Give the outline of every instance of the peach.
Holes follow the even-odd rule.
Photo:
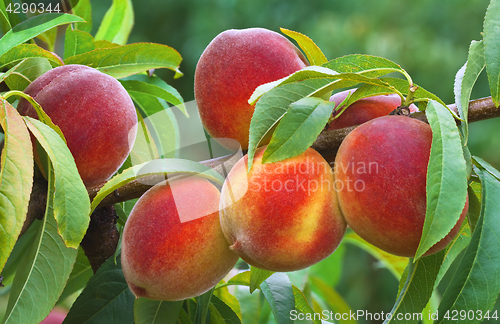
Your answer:
[[[66,318],[67,312],[67,311],[58,308],[54,308],[50,313],[40,324],[59,324],[63,323],[64,319]]]
[[[388,115],[401,105],[401,98],[396,94],[390,94],[388,95],[379,95],[358,100],[352,104],[336,119],[329,124],[328,129],[338,129],[358,125],[366,122],[377,117]],[[335,94],[330,97],[330,101],[338,105],[351,93],[357,89],[350,89]],[[412,103],[409,108],[411,112],[415,112],[419,109]],[[340,107],[335,109],[337,110],[342,108]]]
[[[251,170],[247,175],[248,154],[238,161],[228,175],[221,191],[220,214],[222,230],[232,249],[237,252],[242,259],[251,265],[262,269],[274,271],[293,271],[306,268],[329,256],[338,246],[346,229],[346,224],[340,212],[333,184],[333,170],[318,152],[310,148],[300,155],[275,163],[261,164],[265,146],[256,151],[254,163]]]
[[[215,37],[203,52],[196,67],[194,85],[194,91],[202,123],[209,134],[223,145],[229,148],[235,148],[235,141],[239,142],[243,150],[248,149],[250,122],[254,111],[255,105],[248,104],[248,100],[259,85],[280,79],[308,65],[307,61],[301,52],[285,37],[273,31],[261,28],[250,28],[241,30],[227,30]]]
[[[196,176],[157,184],[147,191],[137,202],[130,214],[123,231],[121,256],[123,272],[129,287],[135,296],[168,301],[181,300],[201,295],[216,285],[233,267],[238,259],[238,255],[230,250],[220,227],[218,208],[220,192],[209,180]]]
[[[432,131],[428,124],[412,118],[401,116],[384,116],[369,121],[359,126],[343,140],[336,157],[334,171],[336,180],[335,185],[341,210],[349,226],[363,239],[383,250],[396,255],[411,257],[415,255],[422,233],[426,211],[426,177],[432,139]],[[457,235],[468,208],[467,202],[458,222],[448,235],[429,250],[426,255],[440,251]]]
[[[25,93],[29,94],[39,103],[55,124],[59,126],[65,137],[69,148],[74,158],[81,177],[86,186],[93,186],[106,180],[118,170],[130,152],[137,131],[137,116],[133,102],[124,88],[116,79],[97,70],[83,65],[66,65],[52,69],[38,78],[25,89]],[[23,115],[38,118],[36,112],[28,101],[21,99],[18,106],[19,112]]]

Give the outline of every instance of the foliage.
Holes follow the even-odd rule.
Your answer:
[[[470,323],[497,318],[499,314],[493,308],[500,292],[500,239],[498,198],[500,193],[500,172],[483,160],[468,153],[468,103],[479,75],[486,70],[493,100],[500,102],[499,58],[497,49],[500,45],[500,1],[492,0],[485,16],[483,39],[471,42],[466,63],[456,74],[454,91],[458,112],[451,111],[438,96],[415,84],[410,74],[398,64],[378,56],[354,54],[328,60],[322,50],[306,35],[286,29],[281,31],[296,41],[312,65],[281,80],[260,86],[249,101],[257,104],[250,130],[249,156],[252,157],[260,141],[269,133],[273,135],[263,160],[273,162],[298,155],[309,147],[321,132],[336,107],[327,100],[332,91],[357,86],[357,90],[347,99],[345,108],[355,100],[380,94],[396,93],[408,104],[416,101],[424,109],[433,132],[433,142],[427,182],[427,212],[421,244],[414,258],[393,257],[368,244],[351,232],[333,255],[310,268],[292,273],[272,273],[240,263],[226,279],[204,295],[183,301],[172,302],[135,299],[123,278],[118,249],[115,258],[109,258],[95,274],[91,275],[88,260],[78,247],[88,227],[90,214],[104,197],[131,181],[151,174],[198,173],[215,182],[222,183],[224,179],[216,172],[196,162],[178,158],[172,153],[180,149],[178,124],[171,112],[173,105],[188,118],[187,108],[180,93],[156,74],[156,69],[169,69],[180,77],[181,54],[171,47],[161,44],[139,42],[127,44],[135,20],[131,0],[114,0],[98,27],[92,19],[92,9],[89,0],[80,0],[70,13],[39,13],[28,18],[6,11],[11,0],[0,2],[0,21],[4,36],[0,40],[0,83],[7,91],[0,99],[0,122],[4,133],[5,145],[2,150],[0,180],[0,269],[5,287],[0,288],[0,297],[9,295],[2,323],[38,323],[46,317],[54,306],[71,301],[66,323],[269,323],[289,323],[304,318],[316,323],[334,322],[347,323],[363,322],[364,317],[351,308],[335,288],[347,246],[360,247],[385,266],[400,283],[393,309],[383,318],[387,323],[398,322],[417,323],[421,313],[424,322],[448,323],[456,319]],[[120,172],[107,182],[96,196],[90,200],[60,130],[33,100],[41,121],[19,115],[15,109],[15,97],[42,73],[63,64],[81,64],[91,66],[120,80],[138,107],[140,134],[126,163]],[[35,139],[44,152],[39,164],[48,181],[47,205],[43,219],[34,223],[28,231],[19,237],[26,216],[34,177],[31,141]],[[442,252],[424,258],[424,253],[447,234],[456,222],[469,192],[471,210],[459,236]],[[458,270],[446,283],[446,291],[442,297],[437,294],[439,284],[453,264]],[[52,51],[58,46],[57,29],[65,34],[62,60]],[[134,200],[117,206],[123,224]]]

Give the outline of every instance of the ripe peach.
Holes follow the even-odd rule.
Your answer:
[[[376,118],[361,125],[349,134],[342,143],[337,154],[334,171],[336,181],[335,183],[341,210],[349,226],[362,238],[383,250],[396,255],[411,257],[415,255],[422,233],[426,210],[426,177],[432,139],[432,131],[428,124],[412,118],[400,116],[385,116]],[[459,230],[468,208],[467,203],[456,225],[446,237],[431,248],[427,255],[440,251],[455,237]]]
[[[244,261],[259,268],[274,271],[293,271],[305,268],[329,256],[337,247],[342,239],[346,228],[346,224],[340,212],[333,184],[333,170],[318,152],[310,148],[298,156],[275,163],[261,164],[265,146],[256,151],[254,163],[251,170],[247,175],[248,155],[239,160],[229,173],[221,191],[220,214],[222,230],[232,249],[237,252]]]
[[[54,308],[50,313],[40,324],[59,324],[63,323],[64,319],[66,318],[67,312],[67,311],[58,308]]]
[[[133,102],[124,88],[116,79],[97,70],[86,66],[78,65],[65,65],[50,70],[38,78],[25,89],[25,93],[29,94],[39,103],[55,124],[59,126],[65,137],[69,148],[74,158],[81,177],[86,186],[92,186],[107,180],[122,165],[129,153],[136,135],[137,123],[137,116]],[[21,99],[18,106],[19,112],[24,115],[37,118],[36,111],[25,99]]]
[[[329,124],[328,129],[338,129],[358,125],[366,122],[377,117],[388,115],[394,110],[400,106],[401,106],[401,98],[396,94],[390,94],[388,95],[381,95],[360,99],[352,104],[336,119]],[[337,105],[341,104],[349,94],[355,91],[355,89],[351,89],[334,94],[330,97],[330,101],[335,103]],[[411,112],[415,112],[419,109],[412,103],[409,108]],[[337,111],[340,107],[336,109]]]
[[[232,269],[238,259],[237,255],[230,250],[220,227],[218,208],[220,196],[219,190],[207,180],[197,176],[157,184],[147,191],[137,202],[130,214],[123,231],[121,259],[123,272],[129,286],[135,296],[161,300],[182,300],[200,295],[212,288]]]
[[[198,62],[195,73],[194,90],[201,120],[208,133],[223,145],[229,148],[234,148],[234,139],[238,142],[245,151],[248,147],[250,123],[255,106],[247,103],[255,88],[262,84],[280,79],[308,65],[304,55],[289,41],[283,36],[273,31],[261,28],[250,28],[241,30],[227,30],[215,37],[203,52]]]

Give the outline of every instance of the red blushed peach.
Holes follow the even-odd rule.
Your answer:
[[[311,148],[298,156],[275,163],[262,164],[262,157],[266,147],[256,150],[254,165],[247,175],[248,155],[239,160],[229,173],[221,191],[220,214],[222,229],[232,249],[239,254],[242,259],[251,265],[263,269],[274,271],[294,271],[308,267],[329,256],[337,247],[341,241],[346,228],[346,224],[339,209],[336,195],[333,185],[333,171],[321,155]]]
[[[381,95],[360,99],[352,104],[336,119],[335,119],[329,124],[328,129],[338,129],[358,125],[366,122],[377,117],[388,115],[401,105],[401,98],[396,94],[391,94],[387,95]],[[337,105],[341,104],[343,100],[345,100],[349,94],[355,91],[355,89],[351,89],[334,94],[330,97],[330,101],[333,102]],[[411,112],[415,112],[419,109],[412,103],[409,108]],[[335,109],[338,110],[342,108],[340,107]]]
[[[59,324],[63,323],[63,322],[66,317],[67,313],[68,312],[62,309],[54,308],[50,313],[40,324]]]
[[[227,30],[215,37],[203,52],[198,62],[195,73],[194,90],[201,120],[208,133],[223,145],[229,148],[234,148],[236,139],[244,150],[248,148],[250,122],[254,111],[255,106],[247,103],[256,87],[265,83],[277,80],[305,67],[308,63],[300,51],[285,37],[273,31],[261,28],[250,28],[241,30]]]
[[[220,196],[219,190],[207,180],[200,177],[189,177],[183,179],[159,183],[147,191],[137,202],[130,214],[123,232],[121,257],[124,276],[134,296],[167,301],[181,300],[201,295],[216,285],[232,268],[238,259],[238,255],[230,250],[220,227],[218,208]]]
[[[432,131],[428,124],[412,118],[400,116],[386,116],[374,119],[361,125],[349,134],[341,144],[335,160],[335,181],[340,207],[348,225],[363,239],[383,250],[396,255],[411,257],[415,255],[422,233],[426,211],[426,177],[432,139]],[[441,250],[456,236],[468,209],[467,202],[459,220],[450,233],[428,251],[427,255]]]
[[[121,84],[114,78],[89,67],[80,65],[65,65],[51,70],[39,77],[26,88],[24,92],[31,96],[39,103],[55,124],[59,126],[65,137],[69,148],[74,158],[81,177],[86,186],[93,186],[106,180],[119,169],[128,155],[136,136],[137,120],[136,110],[132,101],[128,94]],[[36,110],[25,99],[21,99],[18,106],[19,112],[24,115],[37,118]]]

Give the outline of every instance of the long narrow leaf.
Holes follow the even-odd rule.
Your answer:
[[[62,65],[62,62],[59,57],[52,53],[34,44],[21,44],[14,47],[0,56],[0,68],[14,65],[27,58],[36,57],[42,57],[48,59],[52,67],[56,67]]]
[[[459,314],[461,310],[472,311],[476,314],[485,314],[492,309],[500,293],[500,224],[499,220],[500,214],[500,207],[497,202],[500,195],[500,182],[488,172],[475,167],[476,174],[480,177],[482,186],[481,214],[469,246],[450,284],[444,294],[439,309],[439,323],[448,323],[454,312]],[[460,323],[477,323],[483,319],[476,316],[471,317],[460,318]]]
[[[7,32],[0,40],[0,55],[2,55],[13,47],[23,43],[52,28],[57,26],[74,22],[83,22],[83,19],[75,15],[60,13],[48,13],[32,17],[17,25]]]
[[[66,324],[95,324],[99,323],[120,324],[134,324],[134,317],[133,313],[135,297],[128,287],[121,268],[121,259],[118,257],[115,264],[113,256],[104,263],[90,280],[84,290],[76,300],[63,323]]]
[[[486,66],[492,99],[496,106],[498,106],[500,102],[500,66],[498,63],[500,60],[500,51],[497,50],[500,46],[500,0],[491,0],[486,13],[483,26],[484,26],[483,34],[484,44],[484,51]]]
[[[434,284],[444,257],[445,252],[441,251],[437,253],[417,260],[409,263],[407,275],[402,277],[404,284],[400,292],[397,300],[391,312],[391,316],[384,322],[385,324],[392,323],[416,323],[424,317],[414,316],[410,320],[405,317],[408,314],[420,314],[430,300],[434,288]]]
[[[86,233],[90,219],[90,203],[87,191],[79,175],[73,158],[68,148],[59,135],[48,126],[35,119],[29,117],[25,117],[27,126],[34,135],[49,157],[54,170],[55,176],[54,184],[56,190],[54,196],[54,216],[58,224],[58,232],[61,236],[68,247],[77,248]]]
[[[427,205],[425,221],[419,246],[415,257],[419,258],[434,245],[446,236],[456,224],[464,208],[467,194],[467,176],[466,165],[463,157],[462,144],[455,121],[447,108],[436,102],[430,101],[426,110],[426,115],[432,130],[432,143],[427,173]]]
[[[100,190],[92,202],[91,210],[92,212],[105,197],[116,189],[131,181],[148,175],[176,173],[199,174],[210,180],[216,181],[222,184],[224,180],[221,175],[212,169],[197,162],[180,159],[159,159],[137,165],[125,170],[120,174],[115,176],[106,183]]]
[[[0,123],[5,135],[5,143],[1,152],[0,165],[0,267],[0,273],[3,268],[17,240],[24,222],[28,208],[33,180],[33,158],[32,147],[29,133],[21,117],[14,108],[7,101],[0,97]]]
[[[287,275],[283,273],[275,273],[261,284],[261,289],[266,299],[270,306],[277,324],[293,323],[290,316],[291,311],[295,309],[295,300],[292,285]]]
[[[2,324],[39,323],[47,316],[59,298],[70,275],[77,256],[77,249],[67,248],[58,233],[54,213],[53,199],[54,193],[54,174],[50,167],[48,176],[49,184],[48,201],[45,215],[43,219],[43,224],[40,228],[23,262],[24,266],[20,267],[17,272],[13,284],[5,316]]]
[[[178,75],[182,75],[178,68],[182,59],[179,53],[174,49],[165,45],[150,43],[136,43],[122,46],[104,48],[100,48],[83,54],[72,56],[65,60],[65,64],[78,64],[91,66],[102,72],[110,75],[118,79],[146,71],[152,69],[166,68],[175,71]]]
[[[105,40],[122,45],[126,44],[130,33],[134,24],[134,14],[131,0],[113,0],[112,5],[106,13],[96,34],[96,40]]]
[[[457,73],[455,80],[454,92],[455,94],[455,100],[460,117],[465,121],[459,125],[465,140],[465,143],[468,136],[468,107],[473,87],[485,66],[484,47],[483,42],[473,41],[470,46],[468,58],[466,63]]]

